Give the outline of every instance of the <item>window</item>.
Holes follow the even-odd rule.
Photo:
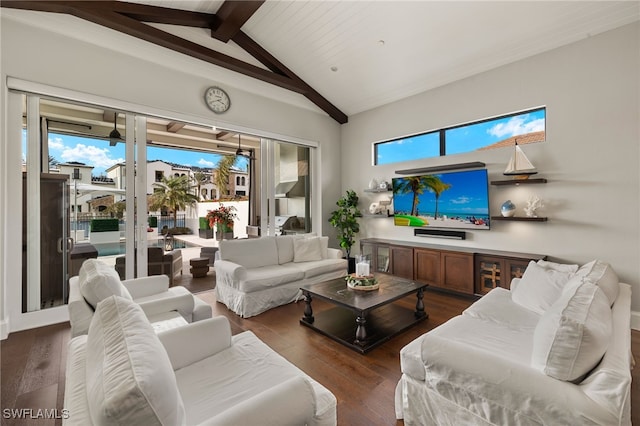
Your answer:
[[[240,177],[238,177],[240,176],[236,177],[236,185],[239,186],[240,186]]]
[[[545,141],[546,107],[509,114],[495,118],[485,119],[461,125],[449,127],[429,132],[374,144],[374,164],[379,165],[426,158],[511,146],[515,143],[524,144]]]
[[[241,186],[245,186],[246,185],[246,181],[245,177],[242,177],[241,180]]]
[[[161,182],[163,177],[163,172],[161,171],[155,171],[155,182]]]

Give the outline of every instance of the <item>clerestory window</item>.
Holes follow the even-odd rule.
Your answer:
[[[381,142],[374,143],[374,165],[390,164],[405,161],[443,156],[515,145],[513,143],[524,144],[545,141],[546,117],[546,107],[508,114],[435,130],[423,133]]]

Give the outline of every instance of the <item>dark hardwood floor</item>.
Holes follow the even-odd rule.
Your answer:
[[[302,301],[273,309],[258,316],[246,319],[240,318],[216,301],[214,291],[197,294],[200,298],[212,304],[214,316],[223,315],[230,319],[233,335],[250,329],[261,339],[279,353],[332,391],[338,400],[338,425],[386,425],[403,424],[395,421],[394,400],[395,387],[400,377],[399,352],[402,347],[420,335],[458,314],[474,300],[433,291],[426,291],[424,301],[430,318],[363,356],[299,324],[304,308]],[[67,344],[69,340],[69,324],[65,323],[11,334],[8,338],[0,343],[2,409],[21,408],[62,410]],[[640,423],[640,390],[637,385],[640,380],[640,367],[633,369],[632,402],[632,418]],[[60,419],[22,421],[7,419],[2,415],[2,425],[53,425],[62,423]],[[640,331],[632,331],[632,348],[634,353],[640,353]],[[412,310],[415,306],[415,295],[396,302]],[[314,312],[325,310],[332,306],[319,300],[314,300]]]

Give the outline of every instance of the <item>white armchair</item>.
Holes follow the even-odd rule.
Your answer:
[[[336,425],[336,399],[332,393],[276,353],[249,331],[232,337],[228,320],[224,317],[217,317],[154,334],[139,305],[121,297],[112,296],[99,303],[87,336],[80,336],[70,341],[67,362],[64,406],[69,415],[62,425],[122,424],[133,425],[163,424],[182,425]]]
[[[69,284],[69,300],[68,307],[73,337],[87,333],[96,305],[103,299],[112,295],[122,296],[131,299],[141,306],[156,331],[172,328],[208,318],[212,316],[211,306],[196,297],[183,286],[169,287],[170,281],[167,276],[161,275],[121,281],[116,271],[111,267],[96,259],[88,259],[83,263],[79,275],[70,279]]]

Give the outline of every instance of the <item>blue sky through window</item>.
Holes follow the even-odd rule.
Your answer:
[[[546,112],[543,108],[534,111],[488,121],[458,127],[445,130],[446,150],[446,155],[468,152],[492,145],[503,140],[516,136],[539,131],[545,131]],[[387,142],[383,142],[376,145],[376,164],[380,165],[439,156],[439,131],[426,134],[414,136]]]
[[[119,143],[113,147],[109,146],[109,142],[104,140],[50,133],[49,138],[49,155],[55,158],[60,163],[75,161],[94,166],[92,173],[95,176],[106,175],[106,169],[117,163],[125,162],[125,143]],[[214,153],[154,147],[147,147],[147,157],[148,161],[161,160],[187,166],[195,166],[205,168],[214,168],[222,156]],[[236,168],[247,171],[248,165],[248,160],[241,156],[236,163]],[[26,153],[26,130],[22,134],[23,153]]]

